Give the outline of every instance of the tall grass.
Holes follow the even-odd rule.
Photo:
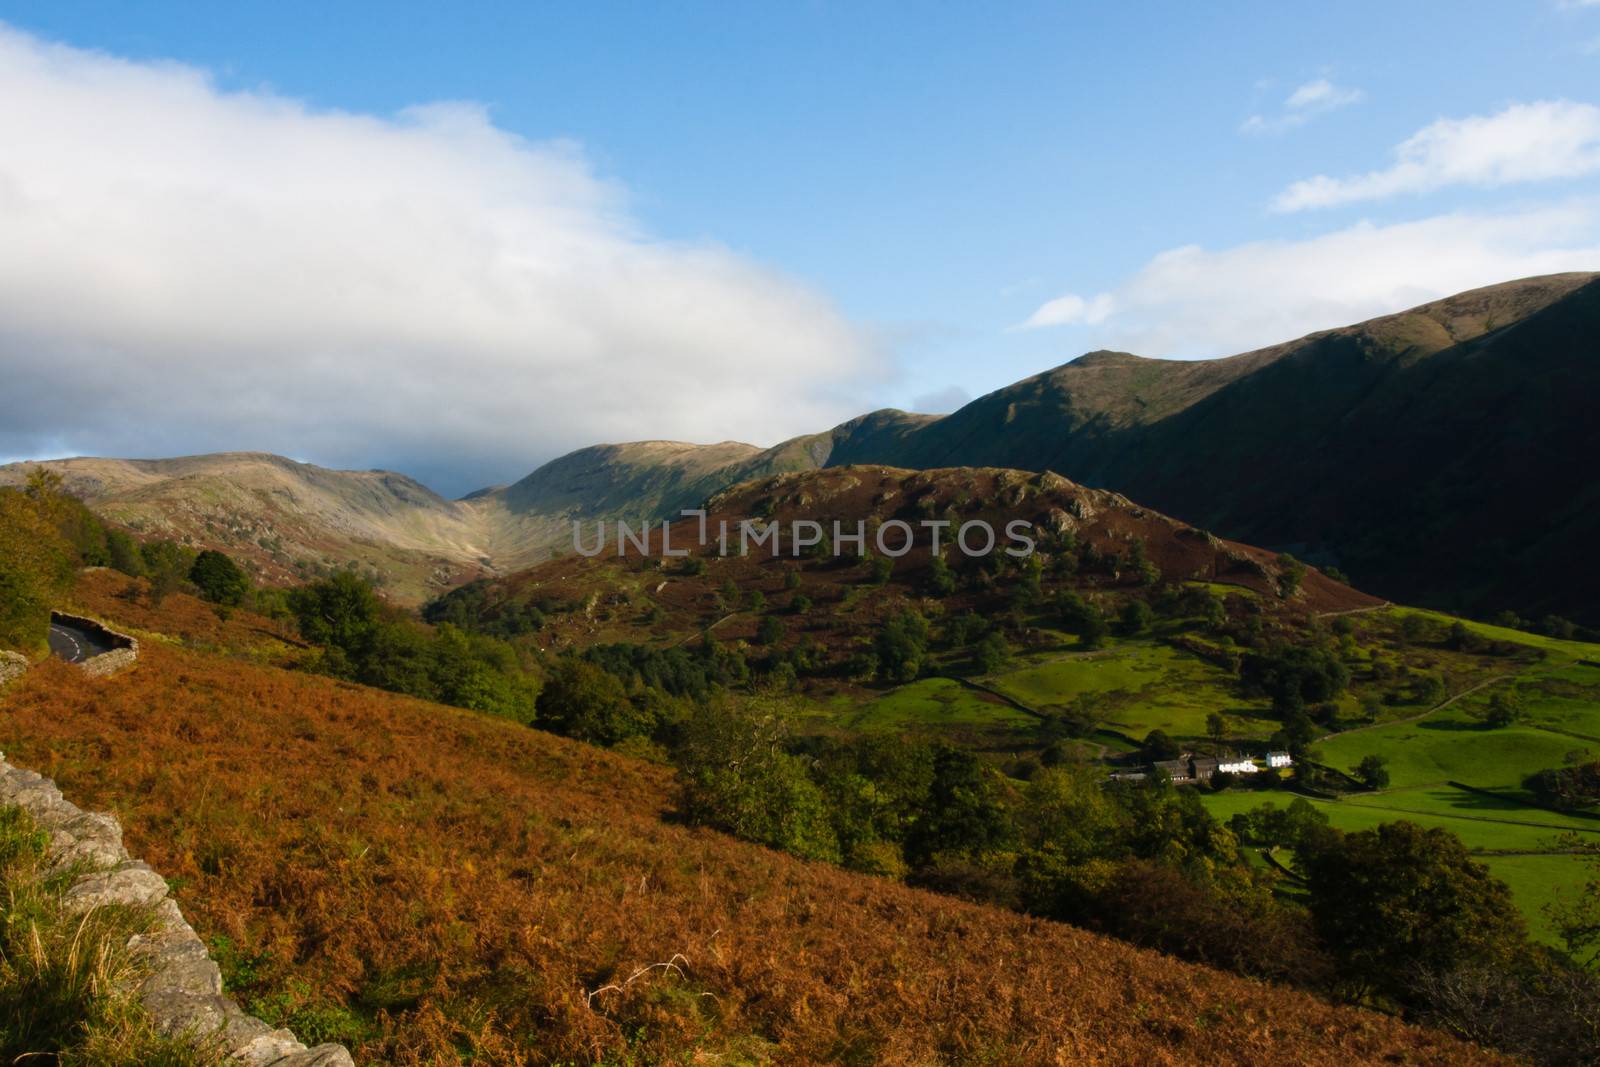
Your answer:
[[[63,897],[77,871],[51,872],[47,863],[48,837],[20,807],[0,808],[0,1062],[115,1067],[199,1067],[219,1062],[219,1056],[198,1041],[166,1039],[157,1034],[133,994],[142,972],[127,948],[130,937],[150,928],[151,911],[115,906],[99,907],[77,916],[64,909]]]

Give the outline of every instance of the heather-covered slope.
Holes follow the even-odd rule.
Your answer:
[[[1380,1016],[1191,965],[1079,931],[795,859],[677,823],[664,770],[499,720],[154,641],[137,671],[98,683],[59,663],[40,667],[1,698],[7,758],[54,776],[76,802],[120,813],[131,846],[175,881],[175,895],[224,961],[231,986],[255,1009],[293,1023],[304,1037],[348,1039],[362,1062],[876,1064],[1246,1063],[1492,1063],[1491,1055]],[[122,603],[102,574],[81,595],[110,614]],[[239,616],[225,624],[257,639]]]

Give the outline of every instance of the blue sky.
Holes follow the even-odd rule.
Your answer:
[[[177,63],[209,76],[211,93],[287,98],[310,115],[337,112],[388,119],[431,101],[473,102],[496,133],[575,155],[616,226],[657,248],[719,248],[825,302],[858,344],[859,378],[832,369],[838,394],[801,407],[807,417],[878,406],[946,406],[1106,344],[1176,358],[1223,354],[1545,266],[1597,268],[1588,108],[1600,101],[1600,3],[1453,3],[1223,4],[702,4],[436,5],[0,3],[0,19],[35,47],[69,46],[140,65]],[[1435,173],[1353,186],[1349,178],[1393,168],[1397,146],[1440,120],[1488,119],[1533,104],[1554,110],[1513,115],[1504,132],[1465,130],[1467,164],[1423,160]],[[632,428],[621,416],[521,441],[516,456],[457,442],[433,475],[454,482],[451,464],[478,463],[496,476],[557,450]],[[1482,146],[1515,156],[1519,128],[1554,124],[1569,164],[1471,163]],[[136,446],[133,432],[97,437],[65,425],[50,441],[38,426],[0,451]],[[330,462],[421,460],[423,449],[327,440],[316,456]],[[634,408],[640,436],[693,434],[695,413],[656,420]],[[1320,175],[1344,184],[1288,211],[1288,189]],[[706,411],[703,436],[752,435],[750,422]],[[183,435],[156,435],[147,448],[182,447]],[[1520,151],[1547,159],[1553,150],[1537,140]],[[745,402],[770,405],[774,397],[752,387]],[[737,343],[762,348],[756,326]],[[217,445],[219,427],[192,445]]]

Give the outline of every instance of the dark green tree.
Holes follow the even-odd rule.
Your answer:
[[[913,681],[920,675],[927,652],[928,638],[928,623],[919,612],[905,611],[889,619],[879,630],[874,640],[874,650],[877,655],[880,676],[892,681],[903,682]]]
[[[199,553],[189,571],[188,579],[199,591],[203,598],[213,603],[230,606],[237,606],[243,603],[251,588],[250,579],[232,558],[222,552],[208,549]]]
[[[980,640],[974,649],[974,661],[980,673],[987,674],[997,671],[1006,663],[1010,655],[1010,648],[1004,636],[998,632],[991,632]]]
[[[653,725],[651,718],[635,708],[622,684],[614,675],[591,663],[569,656],[559,660],[538,696],[536,705],[537,723],[555,732],[582,740],[609,746],[631,736],[648,735]]]
[[[1302,859],[1309,886],[1309,905],[1321,938],[1339,961],[1341,977],[1355,997],[1377,994],[1405,1005],[1412,997],[1417,973],[1446,973],[1469,964],[1501,965],[1526,945],[1525,930],[1508,888],[1469,856],[1461,841],[1448,831],[1401,821],[1346,835],[1328,835]]]
[[[1390,781],[1386,758],[1377,754],[1369,754],[1362,759],[1354,770],[1355,776],[1369,788],[1375,790],[1386,788]]]
[[[932,558],[929,565],[928,582],[930,591],[933,595],[941,597],[948,596],[956,590],[956,576],[941,554]]]
[[[940,745],[934,753],[932,781],[921,814],[910,830],[906,843],[907,860],[915,867],[928,864],[938,856],[951,854],[971,858],[1005,847],[1012,837],[1013,829],[1010,818],[992,774],[975,755],[952,746]]]
[[[1152,609],[1145,601],[1138,599],[1129,601],[1122,610],[1119,622],[1121,631],[1126,636],[1137,636],[1149,630],[1154,616]]]
[[[755,637],[756,643],[768,646],[780,643],[785,635],[785,628],[781,619],[773,615],[765,615],[757,626]]]
[[[352,573],[341,571],[328,578],[291,590],[288,599],[289,610],[295,615],[302,638],[314,644],[335,649],[350,661],[358,663],[367,659],[375,646],[380,620],[380,605],[370,584]]]
[[[1160,761],[1176,759],[1181,755],[1181,747],[1164,730],[1154,729],[1147,734],[1142,744],[1142,752],[1149,761]]]

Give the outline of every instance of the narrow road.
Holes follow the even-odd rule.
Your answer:
[[[48,635],[48,643],[53,654],[69,663],[79,663],[112,650],[112,646],[101,638],[75,626],[52,621]]]

